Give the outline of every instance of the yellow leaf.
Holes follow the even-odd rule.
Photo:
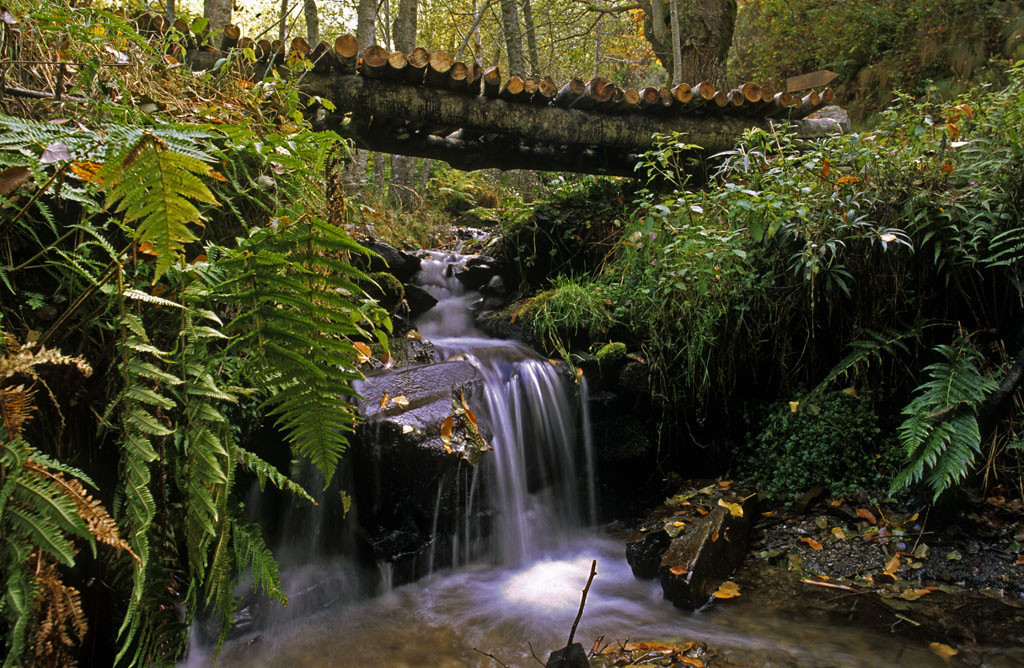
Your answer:
[[[406,434],[410,433],[414,431],[414,427],[407,425],[403,425],[402,428],[402,434]]]
[[[712,542],[717,542],[720,536],[719,531],[717,528],[712,532],[711,538]]]
[[[923,589],[905,590],[900,594],[899,598],[906,600],[913,601],[933,592],[930,589],[924,588]]]
[[[860,180],[856,177],[852,176],[842,176],[837,181],[838,184],[856,183]]]
[[[714,594],[714,598],[726,599],[740,596],[740,589],[739,585],[731,581],[725,581]]]
[[[945,659],[951,658],[959,653],[957,650],[946,644],[937,642],[932,642],[929,646],[934,653]]]
[[[846,535],[844,531],[841,527],[834,527],[831,532],[837,539],[842,540],[846,540]]]
[[[674,566],[669,569],[672,574],[677,575],[684,575],[688,572],[688,568],[679,564],[678,566]]]
[[[222,174],[215,170],[210,172],[211,177],[222,182],[228,182],[229,180]]]
[[[822,550],[823,546],[817,541],[811,538],[807,537],[803,537],[798,540],[805,543],[815,550]]]
[[[829,176],[831,169],[830,165],[830,161],[827,156],[824,160],[823,168],[822,172],[822,176],[826,178]]]
[[[743,509],[741,505],[737,503],[728,502],[720,498],[718,501],[718,505],[727,509],[733,517],[743,517]]]
[[[800,402],[798,401],[790,401],[789,404],[790,409],[792,413],[796,413],[798,410]]]
[[[85,181],[92,181],[98,171],[102,168],[103,164],[88,161],[72,162],[70,168],[73,174]]]
[[[365,342],[354,342],[353,345],[357,352],[357,359],[359,363],[365,363],[371,360],[372,354],[371,348]]]
[[[409,401],[404,395],[400,395],[393,398],[392,401],[395,404],[402,407],[405,407],[409,405]]]
[[[445,446],[446,450],[450,453],[452,452],[451,445],[451,441],[454,422],[454,417],[450,415],[442,422],[440,430],[440,437]]]
[[[895,574],[899,569],[901,564],[898,553],[892,557],[886,564],[885,568],[885,572],[891,574]]]
[[[583,376],[583,372],[582,368],[577,368],[576,371],[576,383],[579,384]]]
[[[699,659],[677,654],[674,658],[674,661],[693,668],[705,668],[705,663]]]
[[[385,391],[380,401],[380,408],[384,408],[388,406],[390,402],[390,398],[388,393]]]

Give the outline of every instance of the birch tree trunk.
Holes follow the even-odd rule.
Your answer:
[[[304,14],[306,26],[307,40],[310,45],[315,45],[320,41],[319,18],[315,0],[304,0]]]
[[[645,36],[668,74],[675,80],[676,76],[676,60],[680,63],[679,79],[690,84],[707,80],[720,87],[725,86],[726,62],[728,51],[731,45],[737,10],[736,0],[639,0],[645,14]],[[666,1],[675,4],[679,26],[680,56],[675,56],[673,32],[670,28],[671,16],[666,15]]]
[[[673,67],[671,84],[675,85],[682,82],[682,63],[681,40],[679,13],[679,0],[671,0],[670,20],[672,41]]]
[[[232,0],[204,0],[204,17],[208,19],[208,26],[210,30],[217,30],[222,29],[224,25],[231,23],[232,7]]]
[[[526,66],[523,51],[522,41],[516,0],[501,0],[502,21],[506,44],[510,76],[526,76]]]
[[[539,56],[536,35],[536,31],[533,14],[531,0],[522,0],[523,16],[527,39],[527,47],[531,76],[540,76],[540,71]]]
[[[392,202],[405,209],[411,208],[416,199],[413,187],[415,159],[407,156],[393,155],[391,161],[391,183],[389,192]],[[415,48],[415,41],[417,29],[417,20],[418,0],[400,0],[398,10],[392,30],[392,36],[396,50],[407,54]]]
[[[287,31],[288,7],[288,0],[281,0],[281,4],[278,28],[278,40],[284,43],[286,37]]]
[[[367,47],[376,43],[376,0],[359,0],[357,8],[357,19],[356,36],[360,53]],[[354,191],[360,191],[365,188],[369,155],[367,151],[362,149],[358,149],[353,153],[353,158],[346,167],[344,177],[345,186]]]

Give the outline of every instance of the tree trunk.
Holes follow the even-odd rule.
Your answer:
[[[169,23],[173,24],[175,21],[175,14],[176,10],[175,5],[175,0],[167,0],[165,7],[165,16]]]
[[[208,19],[208,28],[211,30],[219,30],[231,22],[232,6],[232,0],[204,0],[204,17]]]
[[[356,38],[359,54],[368,47],[376,43],[376,0],[359,0],[357,8],[357,19]],[[366,181],[369,155],[366,150],[358,149],[354,153],[352,161],[347,164],[344,175],[345,184],[352,190],[361,190],[365,187]]]
[[[680,61],[679,76],[681,80],[691,84],[707,80],[719,87],[725,87],[726,59],[732,39],[737,10],[736,0],[675,0],[678,4],[677,12],[679,25]],[[645,36],[668,73],[674,77],[677,70],[673,53],[673,36],[670,28],[671,16],[666,16],[664,0],[641,0],[645,13]]]
[[[509,76],[526,76],[526,68],[523,50],[516,0],[500,0],[501,4],[503,30],[506,42],[509,71]]]
[[[278,40],[284,44],[287,32],[287,25],[289,5],[289,0],[281,0],[278,28]]]
[[[672,40],[673,66],[671,84],[674,86],[683,82],[682,73],[681,37],[679,15],[679,4],[680,0],[671,0],[670,20]]]
[[[392,202],[404,209],[410,209],[416,200],[413,188],[413,175],[415,164],[414,158],[400,155],[393,155],[391,163],[391,183],[389,191]],[[412,52],[415,46],[417,19],[418,0],[400,0],[397,13],[392,30],[392,34],[396,50],[407,54]]]
[[[533,13],[531,0],[523,0],[523,15],[527,39],[527,45],[530,67],[532,76],[539,77],[540,73],[539,57]]]
[[[307,41],[312,45],[317,44],[320,40],[319,18],[315,0],[304,0],[304,13],[306,25]]]

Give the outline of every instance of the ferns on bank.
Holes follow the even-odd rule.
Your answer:
[[[960,481],[972,467],[975,458],[980,452],[980,435],[977,417],[979,408],[987,395],[996,389],[998,383],[978,370],[981,354],[966,340],[962,339],[953,345],[938,345],[935,350],[945,359],[925,368],[931,379],[918,387],[914,398],[902,411],[906,418],[899,428],[899,437],[908,457],[906,465],[893,481],[892,490],[906,487],[923,479],[936,499],[945,491]]]

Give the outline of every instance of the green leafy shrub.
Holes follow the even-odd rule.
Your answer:
[[[741,450],[737,472],[740,477],[757,483],[772,496],[791,499],[820,484],[833,494],[843,494],[854,488],[877,490],[885,487],[887,478],[879,469],[879,460],[886,449],[880,437],[878,418],[868,401],[840,391],[832,391],[813,398],[798,397],[796,401],[775,406],[756,427],[756,433],[748,436],[748,443]]]

